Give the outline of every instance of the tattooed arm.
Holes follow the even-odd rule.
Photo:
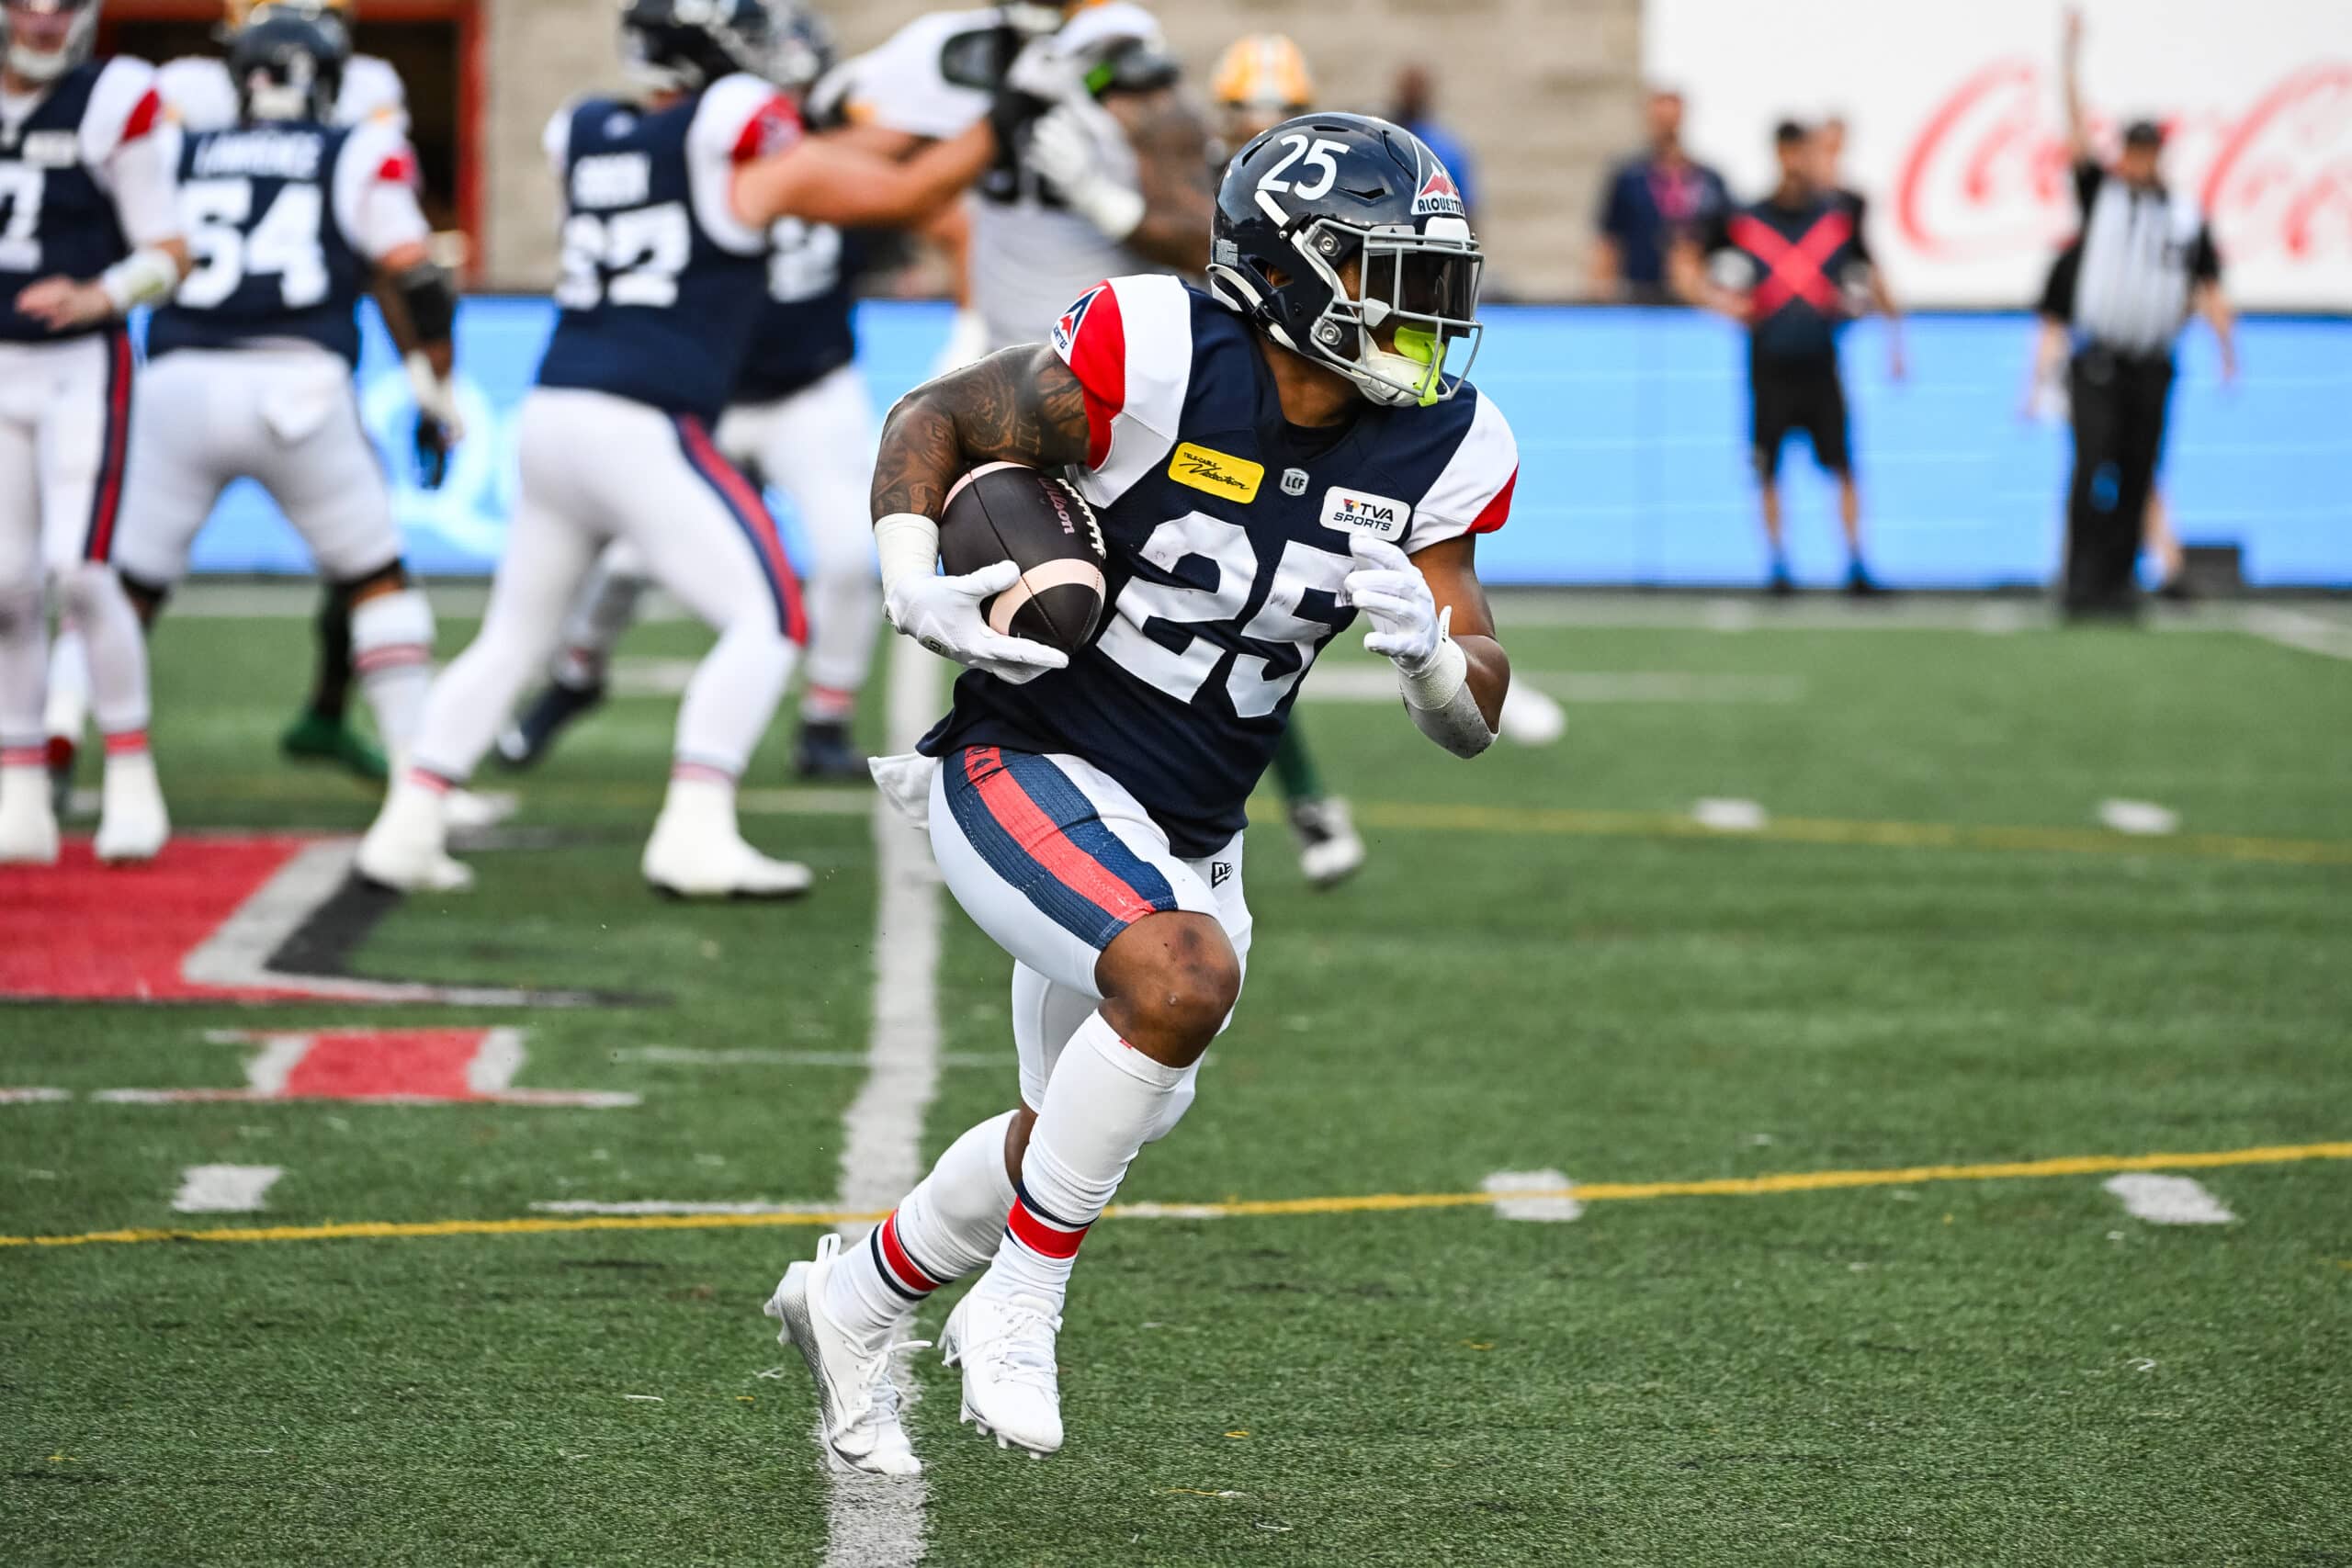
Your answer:
[[[1206,269],[1214,215],[1214,192],[1209,164],[1207,127],[1193,100],[1176,85],[1144,92],[1112,94],[1102,104],[1125,130],[1137,160],[1140,193],[1146,204],[1144,217],[1125,242],[1148,259],[1192,274]]]
[[[1046,344],[1011,347],[920,387],[892,409],[883,431],[872,493],[873,513],[877,520],[903,513],[936,519],[950,488],[971,466],[989,461],[1012,461],[1044,468],[1080,463],[1088,457],[1090,429],[1081,386],[1069,367]]]

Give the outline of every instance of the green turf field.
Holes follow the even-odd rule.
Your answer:
[[[605,992],[621,1006],[527,1010],[347,1003],[0,1005],[0,1087],[64,1096],[0,1104],[0,1235],[113,1239],[0,1247],[0,1562],[13,1563],[463,1563],[1212,1564],[2352,1564],[2352,663],[2228,630],[2060,633],[1960,612],[1713,616],[1674,603],[1503,604],[1519,668],[1573,699],[1567,740],[1459,765],[1419,739],[1388,701],[1304,705],[1326,773],[1357,802],[1374,860],[1341,892],[1306,892],[1272,810],[1249,850],[1257,936],[1247,992],[1186,1124],[1140,1160],[1122,1201],[1197,1209],[1102,1224],[1082,1255],[1061,1347],[1069,1447],[1046,1463],[995,1450],[956,1426],[954,1375],[920,1363],[922,1485],[829,1482],[809,1439],[814,1402],[757,1305],[823,1220],[807,1213],[611,1219],[534,1204],[838,1204],[875,1173],[842,1170],[843,1115],[867,1082],[877,917],[876,824],[841,792],[760,795],[751,836],[820,868],[818,894],[798,907],[695,908],[655,902],[634,877],[666,756],[670,700],[617,702],[526,784],[511,848],[478,855],[478,893],[413,900],[378,924],[351,962],[366,976]],[[272,739],[306,679],[308,621],[185,617],[159,631],[157,752],[181,827],[357,829],[371,805],[356,784],[278,765]],[[262,1045],[207,1034],[362,1027],[525,1029],[518,1088],[631,1093],[634,1107],[119,1102],[100,1090],[233,1089]],[[936,1100],[891,1109],[924,1159],[1013,1093],[1002,960],[948,904],[935,982]],[[2198,1181],[2226,1224],[2152,1224],[2102,1185],[2133,1165]],[[205,1165],[279,1168],[258,1213],[175,1213],[185,1172]],[[2098,825],[2111,798],[2176,812],[2177,833],[2132,839]],[[1757,802],[1760,830],[1697,827],[1700,799]],[[656,625],[626,651],[676,659],[697,637]],[[1553,1197],[1488,1201],[1498,1172]],[[786,784],[778,742],[755,783]]]

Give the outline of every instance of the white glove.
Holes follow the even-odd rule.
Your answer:
[[[1118,182],[1103,169],[1095,141],[1082,118],[1089,112],[1102,113],[1091,106],[1065,103],[1041,118],[1032,128],[1025,155],[1026,164],[1074,209],[1112,241],[1125,241],[1145,216],[1146,203],[1140,194]]]
[[[1001,561],[964,576],[908,576],[898,579],[886,589],[885,610],[891,626],[934,653],[1016,685],[1068,665],[1068,655],[1045,644],[999,634],[989,626],[979,609],[982,603],[1019,581],[1020,569],[1010,561]]]
[[[1343,585],[1349,602],[1369,618],[1374,629],[1363,639],[1365,650],[1389,658],[1408,676],[1422,675],[1431,668],[1446,640],[1451,610],[1441,616],[1427,581],[1402,549],[1389,542],[1359,536],[1351,540],[1351,549],[1359,568],[1347,575]]]
[[[1008,67],[1002,84],[1009,90],[1047,102],[1064,101],[1083,91],[1082,73],[1077,62],[1064,51],[1057,38],[1050,34],[1032,39],[1023,46]]]

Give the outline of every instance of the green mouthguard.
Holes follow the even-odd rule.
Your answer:
[[[1427,366],[1428,369],[1418,388],[1420,407],[1431,406],[1438,400],[1442,383],[1442,367],[1438,353],[1438,339],[1433,332],[1408,327],[1399,327],[1395,334],[1393,350],[1396,354]]]

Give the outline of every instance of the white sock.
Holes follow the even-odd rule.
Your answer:
[[[933,1292],[984,1267],[993,1255],[1016,1190],[1003,1161],[1006,1134],[1015,1112],[1008,1111],[966,1131],[942,1156],[933,1168],[863,1245],[844,1253],[830,1277],[825,1304],[828,1314],[854,1335],[870,1339],[880,1336],[911,1314]]]
[[[733,778],[742,773],[773,717],[797,659],[797,649],[779,630],[772,618],[750,614],[727,628],[695,671],[682,699],[677,722],[674,759],[680,767],[708,769]]]
[[[1187,1071],[1157,1062],[1126,1043],[1098,1010],[1079,1028],[1056,1062],[1026,1151],[1006,1228],[980,1290],[1036,1295],[1058,1308],[1085,1232],[1113,1199],[1132,1160],[1168,1114],[1168,1100],[1187,1079]]]
[[[435,628],[434,614],[422,590],[413,587],[374,596],[354,605],[351,615],[353,667],[376,718],[379,733],[386,748],[397,757],[410,756],[419,729],[432,679],[431,662]]]
[[[0,590],[0,765],[19,768],[40,768],[45,759],[42,711],[47,660],[43,593],[37,579],[32,584]]]
[[[74,568],[62,579],[64,613],[80,630],[85,646],[93,710],[99,728],[110,735],[145,729],[150,722],[149,671],[145,631],[113,568],[91,561]]]
[[[603,684],[612,651],[633,622],[649,581],[635,551],[623,545],[608,546],[580,587],[567,614],[551,673],[558,683],[586,690]]]
[[[62,618],[50,651],[43,727],[46,734],[78,743],[86,727],[90,703],[90,672],[86,646],[79,628],[70,615]]]

